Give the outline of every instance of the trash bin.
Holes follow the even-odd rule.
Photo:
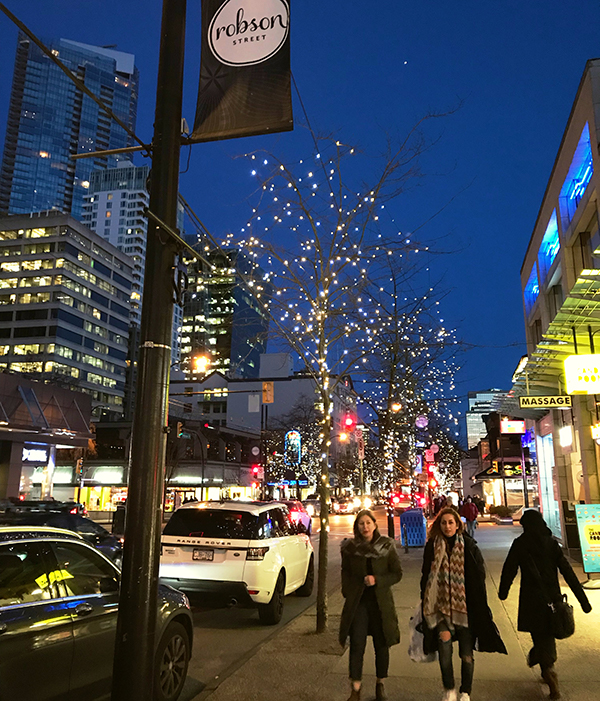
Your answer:
[[[126,507],[122,505],[118,505],[115,512],[113,513],[112,524],[112,533],[114,534],[123,535],[125,531],[125,525]]]
[[[422,547],[426,544],[427,530],[427,523],[422,509],[415,508],[404,511],[400,516],[400,526],[401,544],[406,547]]]

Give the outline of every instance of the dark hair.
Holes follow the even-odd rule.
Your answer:
[[[380,533],[377,526],[377,522],[374,514],[371,510],[367,509],[363,509],[357,513],[354,523],[353,528],[355,540],[356,539],[363,541],[364,539],[359,530],[358,525],[359,520],[364,516],[368,517],[374,522],[375,526],[373,537],[373,541],[379,538],[381,534]]]
[[[443,535],[441,527],[441,520],[444,515],[452,515],[457,525],[457,534],[462,534],[464,530],[463,523],[458,512],[452,507],[445,507],[440,510],[429,530],[428,539],[432,539],[439,535]]]
[[[528,509],[523,512],[520,521],[525,533],[538,536],[551,536],[552,533],[540,512],[534,509]]]

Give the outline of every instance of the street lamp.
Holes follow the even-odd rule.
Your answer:
[[[208,367],[210,364],[210,358],[206,356],[197,356],[192,359],[193,364],[193,368],[195,373],[206,374]]]

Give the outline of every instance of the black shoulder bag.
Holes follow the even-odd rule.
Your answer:
[[[558,600],[552,601],[548,593],[536,564],[532,557],[530,560],[535,577],[550,610],[551,630],[553,636],[557,639],[565,639],[573,635],[575,628],[574,614],[573,607],[568,602],[567,594],[562,594]]]

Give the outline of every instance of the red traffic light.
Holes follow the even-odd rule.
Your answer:
[[[252,472],[253,476],[257,476],[259,472],[259,467],[258,465],[254,465],[252,468]]]
[[[347,431],[353,431],[355,427],[356,423],[356,420],[354,416],[350,415],[346,415],[343,423],[344,427]]]
[[[435,489],[438,485],[438,483],[436,479],[432,478],[429,482],[429,487],[430,485],[431,489]]]

